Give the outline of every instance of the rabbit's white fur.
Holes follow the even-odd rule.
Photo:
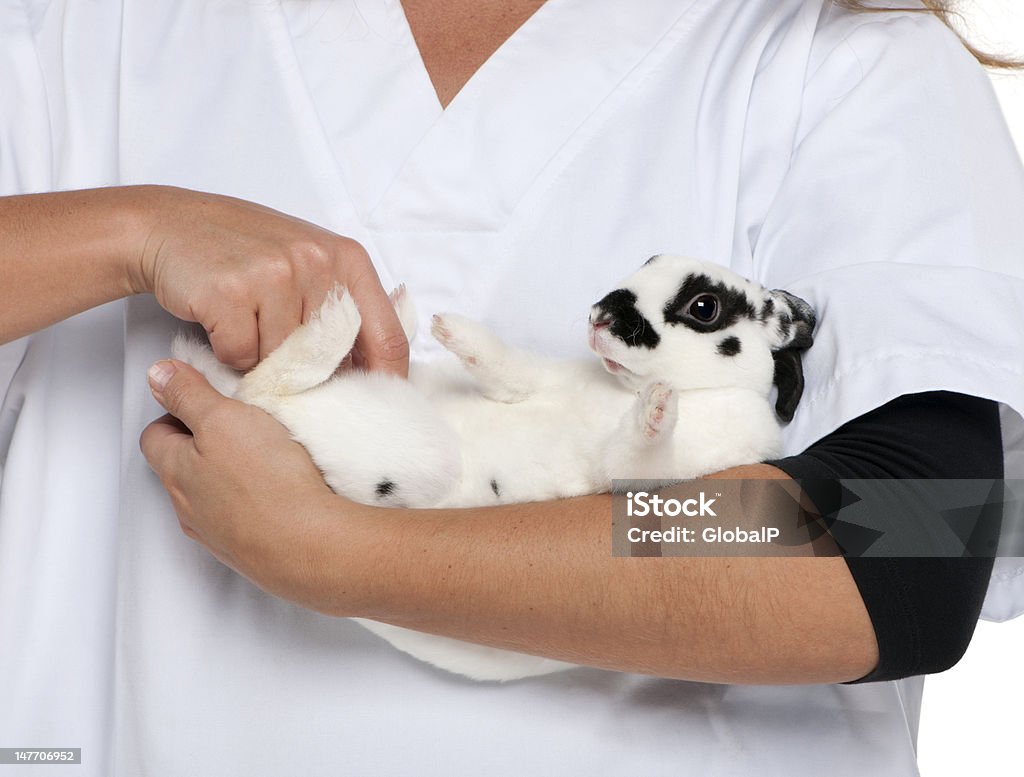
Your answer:
[[[413,364],[408,382],[383,374],[335,370],[353,346],[361,318],[352,300],[342,288],[330,293],[319,312],[251,371],[242,375],[220,364],[206,344],[179,335],[173,346],[173,356],[197,367],[220,392],[262,408],[282,423],[310,454],[333,491],[362,503],[409,508],[477,506],[552,499],[611,490],[612,479],[676,481],[767,458],[779,453],[779,423],[768,398],[774,381],[779,385],[779,414],[790,415],[801,390],[799,353],[809,345],[814,318],[807,304],[785,292],[769,291],[718,265],[663,254],[650,260],[591,309],[589,346],[601,358],[592,362],[557,361],[509,347],[480,324],[452,314],[434,316],[432,334],[463,363]],[[359,621],[403,651],[439,667],[477,679],[506,680],[558,671],[572,665],[363,620]],[[392,298],[410,340],[416,319],[402,288]],[[713,320],[705,321],[710,305],[718,308]]]

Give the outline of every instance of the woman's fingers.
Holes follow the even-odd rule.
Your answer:
[[[357,242],[277,211],[233,198],[167,187],[146,190],[154,216],[147,231],[141,261],[139,290],[153,291],[163,308],[182,319],[197,321],[208,331],[213,349],[219,360],[239,370],[251,369],[319,308],[329,289],[339,284],[347,287],[360,309],[363,325],[357,342],[369,368],[407,375],[409,343],[365,249]]]
[[[292,331],[303,322],[303,297],[289,289],[289,293],[274,296],[272,287],[269,291],[271,295],[261,303],[257,314],[258,334],[258,359],[263,359],[279,346]]]
[[[181,468],[181,461],[193,445],[193,438],[188,429],[177,419],[170,414],[166,414],[148,425],[144,430],[140,439],[140,447],[149,465],[164,480],[164,474],[177,473]]]
[[[384,371],[407,378],[409,366],[409,343],[390,298],[381,285],[378,277],[370,268],[370,272],[354,281],[349,289],[362,318],[362,327],[356,342],[356,346],[368,369]]]
[[[154,396],[164,409],[188,428],[194,437],[200,438],[217,417],[217,412],[226,406],[230,406],[233,402],[214,389],[204,377],[189,365],[173,360],[163,360],[153,365],[148,372],[149,384]]]
[[[237,370],[248,370],[255,366],[261,357],[260,341],[261,337],[258,314],[256,309],[247,305],[243,307],[226,305],[223,309],[217,309],[216,318],[199,319],[206,330],[212,348],[219,361]]]

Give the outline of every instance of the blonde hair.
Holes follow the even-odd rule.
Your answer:
[[[980,63],[989,68],[1004,69],[1024,68],[1024,60],[1008,56],[996,55],[977,48],[968,41],[952,23],[953,16],[959,16],[951,0],[919,0],[924,7],[881,7],[871,4],[871,0],[832,0],[836,5],[853,11],[870,12],[878,12],[901,11],[921,13],[931,13],[938,17],[945,25],[956,32],[967,49]]]

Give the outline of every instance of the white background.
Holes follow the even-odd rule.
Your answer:
[[[1014,621],[1002,624],[981,622],[965,657],[955,668],[926,680],[918,749],[922,777],[985,777],[1000,775],[1024,776],[1024,620],[1023,616]],[[1024,57],[1024,0],[965,0],[961,4],[965,15],[966,29],[972,41],[988,50]],[[1024,155],[1024,72],[1011,75],[992,75],[1020,152]]]

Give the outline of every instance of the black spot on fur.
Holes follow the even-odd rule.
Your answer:
[[[763,322],[774,313],[775,307],[773,300],[769,298],[764,300],[759,316],[760,320]]]
[[[730,357],[735,356],[741,352],[741,342],[739,338],[734,336],[730,336],[718,343],[717,349],[719,354]]]
[[[658,345],[661,338],[650,323],[636,308],[637,295],[627,289],[618,289],[608,294],[595,305],[600,311],[594,321],[604,320],[608,323],[611,334],[620,339],[628,346],[652,349]]]
[[[376,485],[375,491],[378,498],[384,498],[392,495],[397,485],[392,480],[384,479]]]
[[[495,479],[490,480],[490,486],[493,493],[494,493],[495,497],[500,498],[500,490],[499,485]]]
[[[665,322],[669,324],[680,324],[699,332],[711,332],[730,327],[741,318],[756,320],[758,313],[745,293],[703,274],[692,274],[687,277],[674,297],[664,306],[663,313]],[[720,309],[719,317],[711,322],[702,322],[688,314],[689,304],[700,294],[713,294],[718,298]]]

